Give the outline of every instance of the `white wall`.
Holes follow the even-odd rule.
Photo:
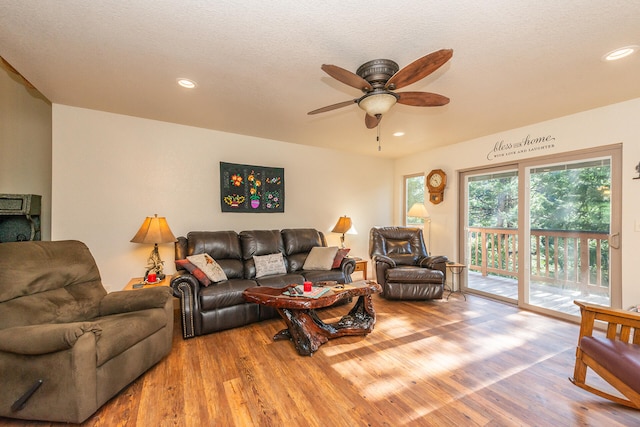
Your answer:
[[[27,88],[17,76],[0,62],[0,193],[17,194],[36,194],[42,196],[41,229],[41,240],[49,240],[51,235],[50,211],[51,207],[51,137],[52,115],[50,102],[36,90]]]
[[[105,285],[109,291],[122,289],[131,277],[141,277],[152,246],[129,243],[146,216],[165,216],[174,234],[179,236],[195,230],[237,230],[312,227],[324,232],[330,245],[339,245],[339,235],[330,232],[340,215],[350,215],[359,234],[346,236],[346,245],[352,248],[351,255],[368,258],[368,231],[372,226],[392,223],[393,161],[366,156],[358,156],[325,149],[244,136],[55,104],[53,104],[52,240],[77,239],[86,243],[96,259]],[[268,214],[222,213],[220,206],[219,161],[285,168],[285,212]],[[173,245],[165,244],[159,248],[167,273],[175,272]]]
[[[640,234],[634,231],[635,221],[640,220],[640,180],[632,180],[638,175],[634,168],[640,161],[640,98],[629,101],[567,116],[441,148],[397,160],[395,167],[394,196],[394,221],[399,224],[402,220],[402,188],[404,175],[430,171],[437,168],[443,169],[449,177],[444,202],[438,205],[427,204],[432,220],[432,253],[457,257],[458,195],[457,171],[475,167],[489,166],[510,161],[536,157],[619,143],[623,143],[622,198],[622,307],[640,303],[640,282],[636,279],[638,275],[635,256],[640,252]],[[496,144],[504,141],[503,147],[510,143],[517,143],[527,137],[531,139],[550,136],[554,139],[544,143],[530,144],[524,152],[518,154],[517,149],[496,149]]]

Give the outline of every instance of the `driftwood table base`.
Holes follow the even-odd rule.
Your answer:
[[[274,340],[291,340],[300,355],[313,355],[321,345],[331,339],[343,336],[360,335],[366,335],[373,330],[376,320],[376,314],[373,306],[372,294],[381,292],[381,286],[374,281],[365,280],[346,285],[342,289],[334,288],[325,295],[318,298],[291,297],[282,293],[295,285],[284,288],[257,287],[248,289],[243,293],[246,300],[269,306],[275,307],[285,322],[287,328],[280,331],[274,336]],[[356,303],[350,311],[337,322],[328,324],[323,322],[318,316],[316,309],[330,306],[340,300],[357,297]]]
[[[351,311],[337,322],[329,324],[324,323],[318,316],[314,309],[306,309],[300,310],[283,308],[278,311],[286,323],[288,328],[280,331],[274,336],[274,340],[291,339],[300,355],[312,355],[321,345],[334,338],[352,335],[366,335],[372,331],[376,321],[375,313],[370,295],[360,296]]]

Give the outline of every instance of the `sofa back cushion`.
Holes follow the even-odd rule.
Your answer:
[[[98,316],[100,300],[106,295],[106,291],[102,285],[100,275],[94,259],[86,245],[78,241],[34,241],[26,242],[0,243],[0,328],[48,323],[60,323],[89,320]]]
[[[234,231],[198,231],[188,233],[186,238],[180,236],[176,244],[176,259],[184,259],[188,256],[200,254],[207,254],[213,258],[223,270],[228,279],[237,278],[243,278],[244,271],[243,268],[242,253],[238,234]]]
[[[284,253],[288,260],[288,272],[295,272],[303,269],[304,264],[307,257],[312,248],[316,246],[326,246],[326,241],[323,233],[315,229],[283,229],[281,233],[284,246]]]
[[[280,253],[284,253],[282,237],[279,230],[248,230],[239,233],[244,263],[244,268],[245,278],[250,279],[255,278],[256,274],[255,263],[253,257]],[[286,267],[287,263],[286,257],[284,260]]]

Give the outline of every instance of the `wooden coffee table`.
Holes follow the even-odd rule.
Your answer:
[[[282,293],[296,286],[292,285],[283,288],[263,287],[253,287],[244,291],[243,296],[247,301],[276,308],[288,327],[280,331],[274,336],[274,340],[291,339],[300,355],[312,355],[321,345],[334,338],[352,335],[366,335],[373,330],[376,320],[376,316],[371,298],[372,294],[381,292],[381,286],[376,282],[369,280],[362,280],[348,284],[331,287],[330,291],[317,298],[310,298],[303,296],[289,296]],[[329,324],[324,323],[318,316],[315,309],[329,306],[341,300],[353,297],[359,297],[351,311],[337,322]]]

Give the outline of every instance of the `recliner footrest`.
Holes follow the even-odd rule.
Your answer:
[[[441,271],[417,267],[407,267],[403,268],[396,268],[387,270],[386,277],[387,282],[402,283],[423,283],[442,284],[444,280],[444,276]]]

